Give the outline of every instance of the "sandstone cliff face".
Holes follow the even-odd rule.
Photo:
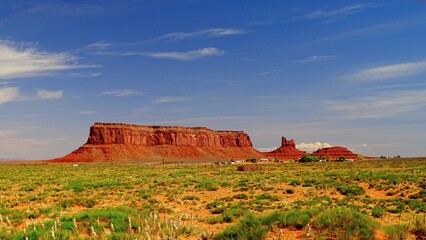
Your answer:
[[[312,155],[317,157],[319,158],[323,158],[331,160],[336,160],[340,157],[342,156],[346,158],[346,159],[350,159],[357,160],[357,154],[354,153],[347,149],[347,148],[339,146],[333,146],[335,147],[323,148],[318,150],[312,153]]]
[[[139,146],[156,146],[161,145],[184,146],[207,147],[252,147],[252,143],[248,135],[241,131],[215,131],[202,127],[184,127],[162,126],[143,126],[124,124],[113,124],[95,123],[90,129],[90,133],[87,144],[101,145],[102,144],[119,144]]]
[[[143,126],[127,124],[103,123],[95,123],[90,129],[90,133],[86,144],[64,157],[52,160],[56,162],[81,161],[120,161],[143,160],[192,160],[215,159],[245,159],[249,157],[261,157],[260,153],[253,149],[250,137],[242,131],[216,131],[203,127],[154,126]]]

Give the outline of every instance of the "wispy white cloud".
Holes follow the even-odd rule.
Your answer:
[[[276,22],[273,20],[258,20],[260,21],[251,22],[246,24],[246,26],[251,26],[249,27],[256,26],[261,26],[270,25]]]
[[[6,130],[1,130],[0,128],[0,138],[2,138],[9,137],[13,135],[13,132]]]
[[[352,119],[375,118],[387,117],[415,111],[426,107],[426,90],[412,90],[410,91],[392,92],[388,92],[373,96],[361,99],[352,99],[341,101],[330,101],[326,102],[326,109],[336,113],[340,113],[343,117]]]
[[[296,145],[296,149],[297,148],[300,150],[308,152],[313,152],[319,149],[324,148],[331,147],[333,146],[328,143],[323,143],[316,141],[318,142],[312,143],[306,143],[302,142],[302,143]]]
[[[202,126],[208,126],[215,123],[222,122],[229,122],[227,123],[246,120],[258,120],[256,116],[202,116],[200,117],[187,118],[179,119],[174,119],[158,121],[153,122],[150,124],[157,125],[165,125],[184,124],[188,124]]]
[[[18,44],[13,42],[0,40],[0,79],[9,79],[35,76],[45,74],[50,74],[59,71],[88,67],[94,67],[92,66],[78,65],[76,62],[77,58],[71,54],[65,53],[52,53],[40,51],[34,47],[22,46],[25,44]]]
[[[63,97],[63,90],[55,91],[51,91],[43,89],[39,89],[38,91],[37,89],[36,98],[39,99],[43,100],[54,99],[59,99]]]
[[[155,58],[161,58],[179,60],[193,60],[202,58],[207,57],[215,56],[219,56],[224,54],[224,51],[217,48],[210,47],[194,50],[183,52],[161,52],[143,53],[138,55],[143,55]],[[133,55],[131,54],[126,54],[129,55]]]
[[[131,89],[117,89],[119,90],[114,90],[101,92],[98,96],[105,96],[122,97],[135,96],[139,96],[143,94],[141,93]]]
[[[328,18],[339,17],[349,15],[360,12],[366,10],[366,9],[375,6],[371,4],[359,4],[355,5],[345,6],[337,9],[329,10],[317,10],[301,17],[302,19],[311,20]]]
[[[95,114],[95,111],[89,110],[84,110],[77,112],[81,115],[90,115]]]
[[[20,96],[19,88],[15,87],[2,87],[4,88],[0,88],[0,105],[10,102],[16,101]]]
[[[147,40],[133,42],[117,43],[113,43],[103,40],[98,41],[90,44],[79,50],[94,54],[107,55],[118,55],[117,52],[109,52],[106,50],[116,47],[128,47],[135,46],[158,41],[179,41],[191,39],[202,38],[217,38],[235,35],[247,34],[249,32],[243,29],[229,28],[212,28],[208,29],[204,29],[196,31],[190,32],[175,32],[164,34],[164,35]],[[141,55],[140,53],[136,55]]]
[[[98,14],[106,11],[111,8],[106,5],[102,4],[94,5],[96,4],[80,3],[72,2],[68,3],[64,1],[44,1],[46,2],[31,3],[27,3],[31,6],[24,11],[27,13],[40,15],[47,16],[55,16],[59,17],[68,16],[76,16],[92,14]]]
[[[198,59],[208,57],[216,56],[220,56],[224,54],[224,51],[217,48],[211,47],[193,50],[181,52],[176,51],[160,52],[123,51],[98,51],[93,54],[99,55],[112,56],[124,57],[133,56],[137,56],[157,58],[169,59],[185,61]]]
[[[104,73],[101,72],[96,72],[92,73],[71,73],[67,75],[74,77],[88,78],[92,78],[100,76]]]
[[[375,80],[390,79],[402,77],[406,77],[418,74],[426,71],[426,61],[419,61],[417,62],[411,62],[394,64],[371,68],[363,69],[351,74],[344,76],[349,79],[363,81],[366,80]]]
[[[0,88],[0,105],[3,104],[16,101],[24,102],[38,100],[51,100],[58,99],[63,97],[63,90],[55,91],[51,91],[43,89],[40,89],[36,90],[36,94],[32,96],[23,94],[22,95],[18,87],[3,87],[5,88]]]
[[[215,38],[228,36],[235,35],[245,34],[248,33],[246,30],[230,28],[212,28],[210,29],[204,29],[192,32],[177,32],[169,33],[154,39],[148,40],[148,42],[151,41],[168,40],[177,41],[198,38]]]
[[[417,89],[426,87],[426,83],[406,83],[404,84],[396,84],[382,85],[370,87],[369,89],[376,90],[382,90],[397,89],[401,90],[404,89]]]
[[[190,98],[186,97],[168,96],[164,97],[161,97],[157,98],[152,101],[152,104],[163,104],[170,103],[181,102],[190,100]]]
[[[344,39],[349,39],[353,40],[353,38],[364,38],[372,36],[381,35],[398,32],[405,30],[407,25],[411,23],[407,22],[402,22],[394,21],[396,22],[385,23],[364,27],[343,32],[328,36],[315,40],[309,43],[341,40]]]
[[[325,61],[333,59],[337,57],[337,55],[313,55],[315,56],[310,56],[300,60],[292,61],[295,63],[301,63],[318,62]]]
[[[137,115],[148,114],[150,112],[151,108],[152,107],[144,106],[146,107],[142,107],[134,109],[133,110],[133,114]]]
[[[264,76],[280,72],[283,70],[281,69],[276,69],[274,70],[268,71],[256,74],[255,76],[261,77],[259,76]]]
[[[277,146],[273,147],[266,147],[258,148],[257,150],[261,152],[270,152],[275,150],[279,147]]]
[[[84,47],[83,49],[87,50],[91,50],[95,51],[104,50],[110,48],[113,44],[109,42],[102,40],[90,44]]]

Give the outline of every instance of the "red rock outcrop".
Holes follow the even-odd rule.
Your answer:
[[[298,159],[305,154],[306,154],[306,152],[298,150],[296,147],[295,141],[293,139],[289,140],[287,140],[283,135],[281,146],[275,150],[271,152],[269,152],[263,153],[265,157],[271,158],[288,159],[294,159],[292,160]]]
[[[340,156],[341,157],[345,157],[346,159],[350,159],[357,160],[357,155],[346,148],[341,146],[335,146],[333,147],[323,148],[316,151],[311,154],[311,155],[321,158],[332,160],[338,160]]]
[[[82,146],[64,157],[52,160],[55,162],[69,162],[82,161],[86,162],[95,161],[119,161],[142,160],[181,160],[216,159],[245,159],[249,157],[259,157],[262,155],[252,147],[252,143],[249,136],[244,131],[216,131],[203,127],[156,126],[145,126],[126,124],[104,123],[95,123],[90,129],[90,133],[87,142]]]

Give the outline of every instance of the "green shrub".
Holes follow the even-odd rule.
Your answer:
[[[339,207],[340,208],[330,209],[324,211],[318,215],[315,221],[315,226],[319,229],[322,234],[332,238],[343,239],[374,239],[374,236],[377,225],[374,221],[367,216],[352,209]]]
[[[80,181],[71,181],[63,188],[66,190],[72,190],[77,193],[82,192],[84,189],[84,184]]]
[[[234,205],[227,210],[228,213],[234,215],[232,216],[239,217],[245,215],[247,212],[246,208],[239,204],[235,205]]]
[[[234,215],[227,213],[229,212],[224,212],[222,215],[222,222],[225,222],[230,223],[234,221],[235,217],[236,216],[232,216]]]
[[[403,224],[396,224],[394,225],[389,225],[385,227],[384,226],[384,231],[389,238],[390,240],[394,240],[407,239],[409,232],[409,228],[407,225]]]
[[[425,202],[421,200],[407,200],[406,202],[411,209],[418,212],[424,212],[422,213],[426,212],[426,202]]]
[[[213,183],[208,181],[204,181],[202,182],[201,182],[197,184],[196,184],[195,188],[198,189],[206,190],[211,191],[217,191],[218,189],[218,187]]]
[[[318,161],[317,157],[306,154],[302,156],[299,160],[299,162],[309,162]]]
[[[385,209],[383,209],[383,208],[379,206],[375,206],[372,211],[372,216],[374,216],[376,218],[382,217],[385,213]]]
[[[264,192],[266,193],[263,193],[257,196],[256,199],[259,200],[267,200],[274,201],[278,201],[281,199],[277,196],[272,195],[268,192]]]
[[[426,201],[426,190],[421,190],[420,192],[409,196],[410,199],[423,199],[421,200]]]
[[[211,213],[215,214],[219,214],[224,212],[225,210],[225,204],[221,201],[216,200],[207,204],[207,209],[209,209]]]
[[[192,195],[186,195],[188,196],[184,196],[183,195],[182,200],[200,200],[199,197]]]
[[[301,185],[301,181],[297,179],[294,179],[290,180],[290,185]]]
[[[343,195],[353,196],[357,196],[360,195],[365,194],[365,190],[361,187],[356,185],[350,185],[348,186],[341,186],[337,187],[337,191],[338,191]]]
[[[282,226],[284,227],[293,227],[297,229],[301,229],[308,224],[309,220],[309,215],[306,211],[298,209],[297,210],[289,211],[285,216],[285,222],[279,222],[284,225]]]
[[[424,221],[420,220],[420,221],[416,219],[416,221],[413,228],[412,227],[411,231],[416,237],[416,239],[426,239],[426,223]]]
[[[218,240],[233,240],[231,239],[240,240],[250,240],[263,239],[269,229],[263,225],[260,218],[251,214],[240,220],[237,224],[229,227],[214,236],[213,239]]]
[[[242,193],[241,194],[237,194],[232,197],[235,199],[248,199],[248,196],[246,194]]]

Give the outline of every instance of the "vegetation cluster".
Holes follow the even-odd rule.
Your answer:
[[[149,165],[135,162],[121,163],[41,164],[26,164],[4,163],[0,165],[0,239],[182,239],[304,239],[311,237],[318,239],[379,239],[382,235],[389,239],[426,239],[426,159],[387,159],[375,161],[342,162],[264,163],[261,171],[239,172],[236,165],[185,164],[167,165]]]

